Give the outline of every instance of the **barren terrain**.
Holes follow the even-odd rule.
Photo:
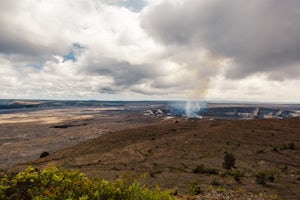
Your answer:
[[[6,168],[18,163],[32,160],[37,158],[45,151],[50,153],[50,154],[60,149],[74,145],[80,142],[92,139],[108,133],[127,128],[143,126],[163,120],[152,116],[143,116],[141,112],[127,111],[113,107],[111,108],[76,108],[44,110],[40,110],[23,112],[19,112],[8,114],[0,114],[0,169],[4,170]]]
[[[230,120],[194,120],[178,118],[168,120],[164,120],[154,125],[135,128],[130,128],[123,130],[110,133],[52,153],[48,156],[34,161],[16,165],[8,170],[11,172],[20,170],[29,165],[39,168],[51,165],[57,165],[64,168],[80,170],[92,177],[98,177],[108,179],[137,177],[146,176],[140,179],[148,185],[157,184],[164,188],[176,188],[181,192],[187,192],[192,181],[196,181],[202,188],[206,188],[211,184],[219,187],[241,191],[260,193],[274,194],[283,199],[300,199],[300,118],[284,119]],[[233,153],[236,160],[235,169],[227,172],[222,166],[225,151]],[[68,133],[88,132],[88,125],[67,129]],[[271,178],[267,177],[264,184],[258,182],[259,174],[272,174]],[[96,124],[101,122],[93,122]]]

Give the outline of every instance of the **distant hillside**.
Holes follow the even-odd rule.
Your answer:
[[[8,109],[29,108],[53,108],[74,107],[99,107],[118,106],[122,106],[123,104],[119,102],[96,101],[90,100],[92,101],[63,101],[43,100],[0,100],[0,109]]]

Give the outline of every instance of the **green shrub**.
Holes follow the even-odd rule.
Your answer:
[[[182,163],[178,164],[180,165],[174,166],[170,166],[168,167],[171,172],[176,172],[174,173],[183,172],[187,172],[187,170],[188,166],[186,164]]]
[[[256,150],[256,152],[257,154],[261,154],[265,152],[264,151],[263,149],[260,149]]]
[[[157,174],[161,174],[163,172],[160,170],[150,170],[149,173],[152,178],[156,177]]]
[[[225,152],[223,166],[223,168],[227,170],[227,171],[230,170],[235,167],[235,159],[232,153]]]
[[[190,184],[189,189],[189,193],[192,195],[197,195],[202,193],[203,192],[200,186],[196,181],[192,181]]]
[[[219,174],[218,170],[213,168],[206,167],[203,165],[198,165],[194,170],[193,168],[193,173],[198,174],[206,174],[215,175]]]
[[[270,171],[261,171],[255,174],[255,180],[257,184],[265,185],[268,182],[266,181],[273,182],[275,181],[274,173]]]
[[[212,186],[220,186],[220,183],[215,180],[214,179],[211,183]]]
[[[295,143],[293,142],[291,142],[287,144],[283,144],[281,148],[280,146],[280,151],[283,150],[295,150]]]
[[[90,199],[122,199],[126,200],[135,199],[147,199],[151,200],[168,199],[174,199],[167,191],[162,191],[157,187],[153,190],[148,190],[145,186],[135,182],[129,183],[119,180],[113,182],[109,182],[105,180],[90,180],[82,173],[75,171],[60,170],[55,167],[46,168],[40,171],[36,170],[29,166],[28,168],[14,176],[3,176],[0,181],[0,199],[7,200],[30,199],[40,200],[65,199],[77,199],[81,200]]]
[[[244,173],[239,171],[235,171],[237,172],[233,172],[232,175],[235,181],[239,183],[241,183],[241,178],[245,177]]]

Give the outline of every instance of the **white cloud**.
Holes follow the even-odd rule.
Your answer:
[[[282,102],[299,102],[300,96],[298,90],[295,86],[300,84],[300,80],[286,80],[282,81],[270,80],[264,75],[253,75],[241,80],[237,80],[227,79],[223,76],[216,77],[210,82],[211,84],[206,96],[207,99],[216,99],[225,101],[232,100],[257,101]]]
[[[190,0],[184,1],[148,0],[142,5],[133,0],[129,1],[80,0],[74,1],[45,0],[41,1],[27,0],[22,1],[12,0],[2,0],[0,4],[0,69],[1,91],[0,98],[89,99],[116,99],[120,100],[137,99],[178,99],[219,98],[218,93],[227,98],[245,99],[268,96],[267,92],[272,91],[274,87],[288,91],[287,98],[293,100],[292,94],[295,90],[292,81],[271,81],[265,76],[252,76],[251,79],[233,80],[227,79],[225,73],[229,68],[233,57],[212,50],[209,45],[198,41],[199,27],[193,27],[193,23],[197,21],[199,16],[198,11],[205,11],[206,0],[200,3]],[[271,95],[273,99],[279,98],[281,94],[275,92]],[[297,64],[290,65],[290,71],[297,69]],[[265,84],[266,88],[261,88],[260,84]],[[206,13],[199,15],[206,17]],[[210,27],[210,23],[205,26]],[[187,36],[191,36],[192,41]]]

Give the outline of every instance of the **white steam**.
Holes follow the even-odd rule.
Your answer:
[[[191,118],[202,118],[199,114],[199,112],[201,108],[201,106],[199,102],[195,101],[188,101],[186,102],[185,111],[186,117]]]

